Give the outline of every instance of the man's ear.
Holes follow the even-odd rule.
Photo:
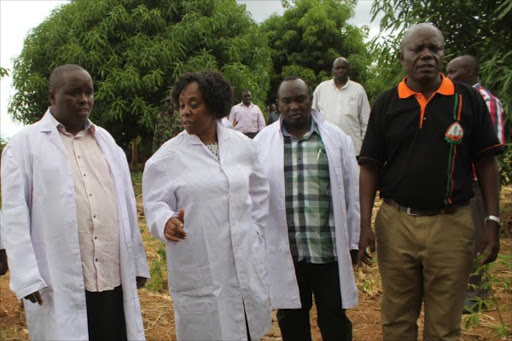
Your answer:
[[[400,62],[402,66],[403,64],[403,56],[402,52],[399,52],[398,55],[399,62]]]
[[[53,106],[55,103],[55,95],[54,91],[50,90],[49,92],[49,96],[50,102]]]

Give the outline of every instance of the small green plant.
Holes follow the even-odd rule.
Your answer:
[[[158,292],[162,290],[163,286],[163,277],[162,264],[160,260],[153,260],[150,265],[150,274],[151,278],[150,282],[146,285],[147,289],[153,291]]]
[[[512,255],[499,255],[497,260],[493,263],[481,266],[476,269],[475,274],[482,273],[482,289],[489,289],[489,297],[484,299],[479,297],[473,297],[474,304],[469,309],[471,313],[464,317],[464,323],[465,329],[469,329],[474,326],[478,326],[480,321],[481,314],[486,310],[496,310],[499,321],[499,325],[495,327],[496,336],[507,341],[511,340],[512,332],[512,327],[509,322],[505,320],[503,313],[511,309],[511,304],[498,302],[496,295],[498,288],[508,294],[512,293],[512,279],[508,274],[512,268]],[[492,276],[490,270],[496,267],[502,268],[507,271],[496,271]]]
[[[158,242],[159,246],[157,253],[158,259],[153,260],[150,265],[150,274],[151,278],[150,282],[146,285],[147,289],[152,291],[159,292],[163,289],[165,281],[165,272],[164,270],[166,266],[166,253],[164,244],[162,242]]]
[[[132,169],[131,174],[131,178],[134,190],[135,196],[137,197],[142,194],[142,171],[133,171]]]

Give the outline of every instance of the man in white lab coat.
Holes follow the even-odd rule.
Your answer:
[[[137,290],[149,277],[146,255],[138,227],[134,195],[125,154],[107,131],[95,125],[88,119],[94,103],[92,79],[88,72],[78,65],[67,64],[56,68],[50,76],[50,108],[39,122],[25,128],[11,139],[2,154],[2,171],[1,175],[3,203],[2,237],[9,256],[11,289],[19,299],[24,298],[28,328],[31,339],[45,340],[144,340],[144,332]]]
[[[297,77],[289,77],[284,79],[279,88],[279,108],[281,119],[262,130],[255,138],[271,190],[269,214],[270,218],[265,232],[267,244],[272,306],[278,309],[277,317],[284,340],[311,340],[309,312],[314,294],[318,313],[318,323],[324,340],[351,340],[352,334],[351,323],[344,311],[357,305],[357,291],[352,268],[351,251],[358,249],[360,227],[358,185],[358,170],[351,139],[337,127],[325,121],[320,113],[311,108],[311,91],[305,81]]]

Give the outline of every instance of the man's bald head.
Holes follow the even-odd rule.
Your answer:
[[[342,64],[347,65],[345,66],[349,67],[349,63],[347,59],[343,57],[340,57],[336,58],[333,62],[333,68],[337,65]]]
[[[82,71],[88,73],[84,68],[78,65],[74,64],[65,64],[60,66],[59,66],[53,70],[50,76],[49,81],[49,87],[50,91],[56,92],[62,85],[63,83],[63,76],[68,73],[70,73],[76,71]]]
[[[406,45],[406,44],[410,42],[410,40],[415,38],[418,32],[425,31],[430,31],[434,34],[439,35],[439,36],[442,40],[443,45],[444,47],[444,37],[439,29],[431,24],[425,23],[422,23],[414,25],[408,30],[407,30],[402,39],[401,44],[401,52],[403,52]]]
[[[455,58],[449,62],[446,69],[448,78],[452,80],[457,81],[471,85],[478,83],[479,66],[477,58],[471,55],[464,55]]]

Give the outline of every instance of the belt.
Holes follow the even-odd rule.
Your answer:
[[[452,214],[456,212],[460,208],[468,205],[469,202],[453,205],[447,208],[433,209],[422,209],[402,206],[397,203],[393,200],[389,198],[383,198],[383,202],[401,211],[405,211],[408,215],[415,216],[432,216],[446,214]]]

